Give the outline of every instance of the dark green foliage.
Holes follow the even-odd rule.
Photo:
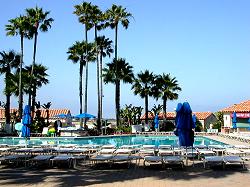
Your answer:
[[[198,132],[204,131],[203,130],[203,128],[201,123],[198,119],[196,122],[196,126],[195,131]]]
[[[173,131],[175,128],[175,126],[173,122],[169,121],[165,121],[161,124],[160,125],[160,131],[165,131],[163,132],[169,131]]]
[[[213,125],[213,129],[218,129],[219,133],[221,130],[221,126],[222,128],[224,124],[223,113],[219,111],[220,112],[216,112],[215,115],[217,119],[217,123],[216,121]]]

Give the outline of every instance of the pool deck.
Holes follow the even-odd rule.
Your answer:
[[[59,187],[68,186],[85,186],[130,187],[138,186],[143,187],[190,187],[219,187],[226,187],[230,186],[235,187],[245,187],[250,186],[250,161],[245,162],[248,169],[242,169],[238,167],[231,167],[224,170],[220,168],[208,169],[204,170],[201,161],[196,161],[193,167],[191,160],[184,169],[164,169],[159,166],[149,167],[143,168],[142,163],[137,167],[130,167],[129,169],[123,166],[118,166],[110,168],[105,167],[99,168],[94,168],[84,165],[80,165],[73,169],[50,169],[18,168],[8,168],[0,165],[0,186],[37,186],[41,187],[54,186]],[[210,136],[208,137],[228,144],[239,145],[249,145],[249,144],[217,136]]]

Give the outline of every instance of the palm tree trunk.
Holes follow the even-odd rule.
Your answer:
[[[145,118],[146,116],[145,120],[145,124],[148,124],[148,95],[146,95],[145,98],[145,113],[146,115]]]
[[[167,108],[166,110],[167,106],[167,99],[163,98],[163,110],[164,116],[163,114],[163,119],[166,120],[167,115],[166,114]]]
[[[22,71],[23,55],[23,34],[21,34],[21,54],[19,68],[20,72],[19,70],[19,93],[18,97],[19,99],[19,105],[18,112],[19,110],[18,116],[19,114],[19,119],[23,118],[22,117],[23,100],[22,87]]]
[[[30,86],[29,90],[30,92],[29,91],[28,101],[28,105],[31,106],[31,97],[32,93],[31,95],[32,85],[32,78],[34,71],[35,62],[36,56],[36,51],[37,41],[37,37],[38,33],[36,29],[34,41],[33,52],[33,59],[31,71],[31,75]],[[33,110],[32,112],[34,112]]]
[[[103,109],[103,84],[102,69],[102,60],[103,60],[102,56],[102,52],[101,51],[100,60],[100,116],[101,122],[100,120],[100,125],[102,128],[102,123]]]
[[[118,127],[121,124],[119,123],[120,117],[120,81],[118,79],[117,74],[118,70],[117,59],[117,44],[118,40],[117,42],[118,38],[118,24],[116,24],[115,29],[115,53],[116,69],[115,67],[116,71],[116,86],[115,84],[116,88],[116,93],[114,94],[116,94],[115,98],[116,106],[116,121]]]
[[[84,113],[87,113],[87,104],[88,88],[88,60],[86,57],[85,61],[86,61],[85,69],[86,67],[85,72],[85,102],[84,109]],[[88,42],[87,27],[86,23],[85,25],[85,38],[87,44]],[[84,120],[84,125],[86,125],[86,117]],[[86,55],[88,52],[88,50],[86,46]]]
[[[96,51],[96,56],[97,60],[96,58],[97,64],[97,90],[98,106],[97,121],[97,129],[99,130],[101,129],[100,120],[101,122],[100,109],[100,69],[99,64],[98,51]],[[95,24],[95,42],[97,38],[97,29]]]
[[[82,112],[82,94],[83,96],[82,89],[82,84],[83,70],[83,63],[81,59],[80,64],[79,79],[79,94],[80,108],[80,115]],[[82,129],[82,119],[80,119],[80,126]]]
[[[118,127],[120,124],[120,81],[118,80],[116,80],[116,121]]]
[[[118,35],[118,24],[116,24],[115,29],[115,60],[117,60],[117,54],[118,56],[117,51]]]
[[[6,125],[10,125],[10,99],[11,95],[7,89],[6,90],[7,94],[6,92],[6,99],[5,114],[5,119]],[[6,79],[6,83],[7,83],[9,76],[9,72],[6,72],[5,79]],[[7,88],[7,85],[6,86]]]
[[[33,120],[33,118],[35,113],[35,109],[36,97],[36,85],[33,85],[32,89],[31,93],[32,92],[31,102],[32,100],[31,105],[31,115]]]
[[[49,125],[49,109],[46,109],[46,115],[47,121],[47,125]]]

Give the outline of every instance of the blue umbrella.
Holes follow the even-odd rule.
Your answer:
[[[188,147],[189,146],[193,146],[194,140],[194,133],[192,129],[194,127],[194,123],[192,117],[192,111],[190,106],[188,102],[184,102],[182,106],[177,112],[177,124],[176,126],[178,131],[179,141],[180,146],[184,146]]]
[[[95,116],[91,114],[85,113],[80,114],[73,117],[77,118],[95,118]]]
[[[236,125],[237,121],[237,117],[236,112],[233,112],[232,122],[234,130],[235,129],[238,127]]]
[[[175,124],[176,127],[180,116],[180,111],[182,108],[182,103],[178,103],[175,111],[176,111]]]
[[[249,123],[249,127],[248,130],[250,130],[250,117],[249,116],[248,123]],[[250,116],[250,115],[249,115]]]
[[[23,124],[21,131],[22,131],[22,137],[25,137],[26,139],[30,137],[30,127],[29,127],[31,123],[30,107],[29,105],[26,105],[23,112],[22,124]]]
[[[193,128],[196,128],[196,124],[197,118],[195,114],[194,113],[192,117],[194,125]]]
[[[155,125],[155,129],[158,129],[159,125],[159,119],[158,114],[156,114],[154,120]]]

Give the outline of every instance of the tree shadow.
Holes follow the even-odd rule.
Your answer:
[[[202,163],[195,163],[194,166],[188,166],[183,169],[177,167],[171,168],[164,168],[160,165],[154,165],[145,167],[141,166],[135,166],[133,163],[130,168],[127,168],[127,164],[114,164],[111,168],[108,164],[100,165],[97,167],[92,167],[84,165],[78,165],[75,169],[61,168],[26,168],[24,167],[20,168],[0,167],[0,186],[7,185],[5,186],[14,185],[33,185],[46,184],[54,186],[87,186],[101,184],[105,184],[117,182],[125,182],[137,179],[141,179],[145,178],[152,177],[158,180],[167,180],[176,181],[181,180],[188,181],[196,179],[216,179],[220,178],[222,179],[236,173],[249,173],[248,169],[244,169],[236,165],[228,166],[224,169],[221,167],[213,167],[208,169],[204,169]]]

